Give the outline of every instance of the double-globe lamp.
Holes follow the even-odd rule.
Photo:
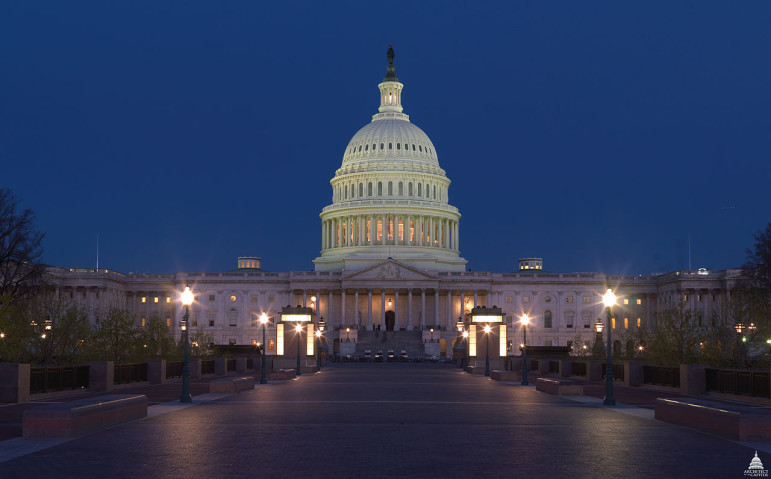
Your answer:
[[[606,357],[606,390],[605,397],[602,404],[611,406],[616,404],[613,388],[612,351],[611,337],[612,323],[611,325],[612,308],[616,302],[616,296],[611,289],[607,289],[606,293],[603,296],[603,302],[607,310],[607,322],[606,326],[607,332]]]
[[[181,301],[185,308],[184,320],[182,325],[182,329],[184,334],[184,350],[182,376],[182,393],[180,397],[180,403],[192,403],[192,397],[190,391],[190,379],[189,356],[189,351],[190,347],[188,331],[189,329],[189,307],[193,302],[194,296],[188,285],[186,286],[180,297]]]

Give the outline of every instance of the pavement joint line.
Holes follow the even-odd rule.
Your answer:
[[[70,438],[32,439],[26,439],[22,437],[17,437],[0,442],[0,463],[15,459],[30,454],[63,444],[67,442],[87,436],[94,433],[90,433]],[[209,403],[228,397],[233,394],[215,393],[206,393],[193,397],[193,403],[187,404],[182,404],[177,400],[149,405],[146,417],[109,427],[96,432],[112,429],[119,426],[148,418],[156,417],[164,414],[197,405]]]

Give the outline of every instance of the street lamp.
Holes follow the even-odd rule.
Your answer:
[[[297,340],[297,354],[296,371],[296,375],[299,376],[301,375],[301,363],[300,358],[301,352],[302,326],[298,323],[295,328]]]
[[[603,297],[603,302],[607,309],[607,334],[606,357],[606,393],[602,403],[605,405],[615,405],[616,403],[614,396],[613,387],[612,354],[611,333],[612,327],[611,323],[612,309],[616,302],[616,296],[611,289],[608,289]]]
[[[484,325],[484,329],[486,340],[486,349],[485,372],[485,376],[488,377],[490,376],[489,361],[489,333],[491,332],[491,328],[489,324]]]
[[[181,325],[184,336],[184,350],[182,376],[183,387],[182,388],[182,393],[180,397],[180,403],[192,403],[192,398],[190,392],[190,379],[189,356],[189,351],[190,347],[188,334],[189,314],[189,306],[193,303],[194,296],[189,287],[190,286],[186,286],[184,291],[181,295],[181,301],[185,308],[185,312],[183,321]]]
[[[464,371],[468,364],[469,352],[469,343],[468,345],[469,337],[469,332],[465,330],[464,329],[463,333],[463,337],[466,342],[466,346],[464,362],[463,367]]]
[[[267,327],[268,319],[267,315],[263,312],[259,319],[262,325],[263,329],[262,355],[261,362],[261,373],[260,384],[267,384],[266,367],[266,331]]]
[[[320,355],[321,338],[325,329],[326,324],[322,315],[321,317],[320,315],[318,323],[318,329],[316,332],[316,336],[318,341],[316,349],[317,365],[319,372],[321,368],[321,353]]]
[[[523,327],[523,346],[522,344],[523,360],[522,362],[523,366],[523,371],[521,385],[525,386],[529,385],[528,380],[527,374],[528,372],[527,368],[526,341],[526,336],[527,326],[530,320],[527,314],[523,314],[521,319],[521,323]]]

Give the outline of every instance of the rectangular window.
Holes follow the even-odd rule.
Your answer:
[[[169,297],[164,298],[166,299],[166,302],[167,304],[171,302],[171,298]]]
[[[612,326],[611,325],[612,329],[616,329],[616,318],[612,318],[611,322]]]
[[[158,303],[159,301],[159,297],[154,297],[154,303]]]
[[[688,301],[688,294],[685,294],[683,297],[683,301],[686,302]]]
[[[215,312],[209,312],[208,315],[208,320],[210,328],[215,326],[216,314]]]
[[[399,220],[398,225],[398,240],[401,242],[405,241],[404,240],[404,224],[403,220]]]
[[[523,299],[523,303],[529,303],[530,301],[530,297],[528,296],[524,296]]]
[[[166,327],[169,328],[171,327],[171,321],[170,317],[167,317],[166,320]]]
[[[476,330],[476,325],[473,324],[469,326],[469,338],[468,336],[469,344],[469,357],[477,357]]]
[[[271,340],[268,340],[268,351],[274,351],[276,348],[276,344],[274,340],[273,339],[269,339]]]
[[[377,224],[376,231],[376,241],[380,242],[381,240],[382,242],[383,229],[383,225],[382,221],[377,221],[376,226]]]
[[[146,303],[146,297],[141,297],[141,303]]]
[[[639,316],[637,319],[637,328],[641,328],[641,319]]]
[[[629,304],[629,300],[628,299],[624,299],[623,302],[624,305],[628,305]]]
[[[415,230],[414,221],[410,221],[410,242],[414,242],[415,240]]]
[[[506,303],[512,303],[512,296],[506,296],[506,300],[505,298]]]
[[[589,303],[590,298],[588,296],[584,296],[583,298],[583,302],[585,303]]]
[[[214,294],[210,294],[209,297],[209,301],[215,301],[215,296]]]
[[[271,303],[273,303],[275,300],[275,296],[273,295],[269,295],[268,297],[268,301]]]
[[[229,345],[234,346],[237,344],[236,341],[236,339],[232,338],[230,338],[229,341]]]
[[[277,338],[276,345],[276,355],[284,355],[284,324],[277,324],[276,327]]]
[[[146,327],[146,319],[147,318],[143,317],[141,319],[141,327]]]
[[[258,344],[258,343],[257,339],[253,339],[255,338],[251,339],[251,345],[253,346],[257,346]]]
[[[251,295],[250,300],[253,303],[257,303],[258,301],[258,296],[256,295]]]
[[[628,329],[628,322],[629,322],[627,317],[625,317],[624,320],[624,329]]]
[[[549,347],[553,345],[552,342],[554,342],[550,339],[548,339],[544,341],[544,346],[545,346]]]
[[[193,311],[192,316],[192,325],[193,327],[197,327],[198,325],[199,311]]]
[[[306,343],[306,356],[313,356],[314,354],[315,341],[314,330],[314,324],[307,324]]]
[[[697,294],[697,302],[701,302],[702,300],[701,294]]]
[[[569,303],[573,303],[573,296],[567,296],[566,298],[566,302]]]
[[[637,301],[636,299],[637,305],[641,305],[642,304],[641,299],[637,299]]]

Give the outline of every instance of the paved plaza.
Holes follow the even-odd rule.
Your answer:
[[[185,478],[404,477],[533,477],[609,478],[614,477],[677,478],[742,478],[757,447],[767,469],[771,463],[768,445],[742,444],[653,420],[651,408],[622,405],[608,409],[592,396],[568,398],[549,395],[515,383],[497,382],[439,364],[335,364],[316,374],[256,386],[254,390],[231,395],[197,394],[191,406],[181,406],[174,402],[151,405],[147,418],[72,440],[31,441],[16,437],[0,443],[0,478],[104,477],[117,478]]]

